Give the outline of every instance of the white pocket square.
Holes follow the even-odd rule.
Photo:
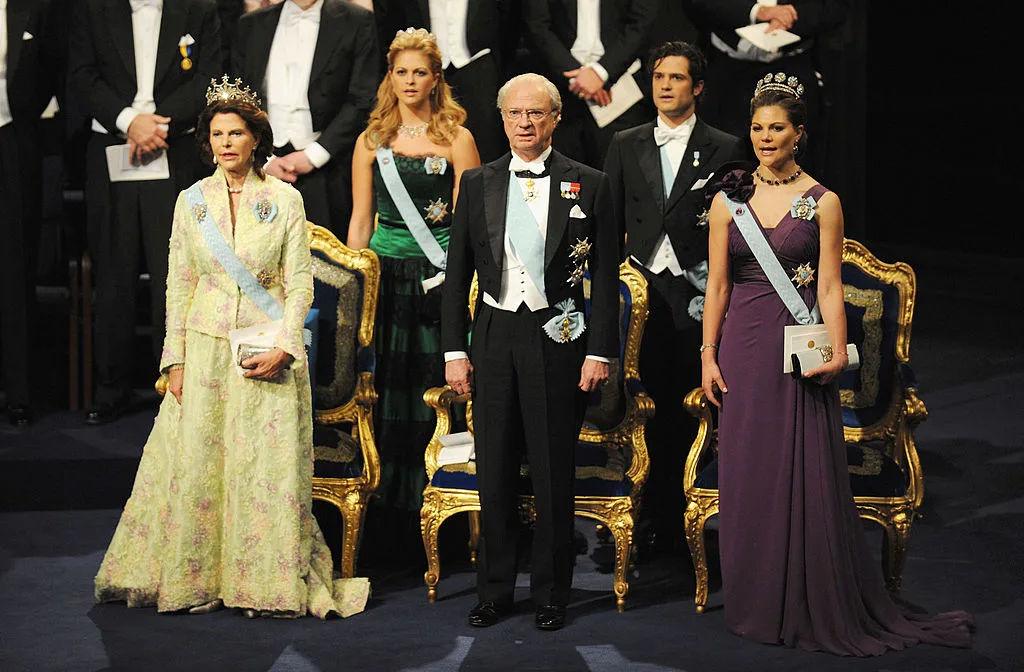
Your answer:
[[[578,204],[575,204],[569,213],[569,218],[575,218],[584,219],[587,217],[582,210]]]
[[[189,46],[195,43],[194,38],[189,34],[184,34],[179,40],[179,46]]]
[[[22,40],[25,41],[29,40],[34,39],[34,36],[30,33],[26,31],[24,31],[22,36]]]
[[[713,176],[715,172],[711,172],[707,177],[696,181],[693,185],[690,190],[696,190],[704,188],[705,186]]]

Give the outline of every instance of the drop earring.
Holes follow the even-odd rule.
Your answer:
[[[798,153],[799,149],[799,146],[797,142],[794,142],[793,148],[793,152],[794,154]]]

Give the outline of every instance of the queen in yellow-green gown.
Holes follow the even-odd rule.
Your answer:
[[[311,386],[300,332],[312,301],[313,283],[305,215],[299,191],[271,176],[247,175],[233,227],[225,176],[220,168],[198,183],[208,213],[235,254],[284,308],[283,328],[275,343],[295,359],[277,382],[244,378],[237,372],[229,348],[228,331],[270,321],[229,276],[205,243],[196,212],[182,191],[175,206],[169,256],[166,338],[160,365],[162,372],[184,363],[181,403],[170,393],[165,395],[143,453],[133,488],[94,582],[97,601],[126,601],[129,607],[156,606],[160,612],[177,611],[222,601],[224,606],[269,615],[350,615],[362,611],[369,595],[369,582],[365,578],[334,579],[331,555],[311,510],[312,448]]]

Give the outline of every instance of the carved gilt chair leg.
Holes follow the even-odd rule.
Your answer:
[[[616,597],[616,607],[619,614],[625,611],[625,598],[630,588],[627,579],[630,562],[630,555],[633,544],[633,520],[629,514],[625,514],[615,520],[611,521],[610,527],[614,536],[616,556],[614,572],[613,586]]]
[[[421,512],[421,534],[428,566],[424,575],[424,579],[428,592],[428,601],[432,603],[436,602],[437,590],[440,574],[438,543],[439,529],[444,518],[440,512],[436,511],[435,507],[424,506]]]
[[[899,511],[892,516],[889,524],[885,526],[885,533],[882,550],[883,574],[888,591],[897,596],[901,590],[902,576],[909,539],[909,535],[911,523],[911,515],[905,511]]]
[[[705,508],[694,502],[689,502],[685,511],[685,518],[686,534],[695,572],[695,592],[694,601],[697,613],[703,613],[707,603],[709,579],[704,534],[704,526],[708,516]]]
[[[347,494],[344,500],[344,504],[341,509],[343,523],[342,540],[342,553],[341,574],[342,578],[351,578],[355,576],[355,569],[361,538],[361,533],[365,515],[367,498],[364,494],[352,492]]]
[[[471,563],[475,566],[477,562],[481,533],[480,511],[469,511],[469,531],[468,550]]]

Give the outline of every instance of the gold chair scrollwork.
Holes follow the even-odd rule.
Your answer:
[[[311,375],[314,385],[314,469],[312,493],[314,499],[328,502],[338,509],[342,518],[342,548],[340,568],[342,577],[354,577],[367,502],[380,482],[380,463],[374,436],[373,411],[377,398],[374,381],[373,335],[380,278],[380,263],[376,254],[368,249],[352,250],[339,241],[328,229],[309,223],[310,247],[313,260],[314,292],[313,307],[319,310],[315,353],[311,351]]]
[[[643,389],[638,370],[639,350],[648,310],[646,279],[627,262],[621,265],[619,273],[620,303],[620,359],[612,367],[612,379],[602,389],[600,402],[589,407],[577,444],[576,455],[575,515],[598,521],[608,529],[615,543],[615,560],[613,586],[618,611],[623,611],[629,586],[627,576],[633,544],[633,532],[650,466],[645,437],[645,424],[654,413],[654,403]],[[469,394],[457,395],[447,386],[428,389],[423,397],[426,404],[434,409],[436,417],[435,431],[425,451],[425,466],[429,482],[424,490],[421,514],[421,530],[428,563],[424,577],[430,602],[435,601],[440,574],[438,539],[440,525],[451,516],[465,512],[470,514],[470,554],[474,561],[480,532],[479,521],[480,502],[476,486],[475,461],[439,466],[441,438],[453,432],[454,407],[464,403],[467,428],[472,434],[472,403]],[[524,488],[519,500],[521,515],[527,523],[535,518],[532,497]],[[475,280],[470,293],[470,306],[475,305],[476,286]],[[523,465],[524,484],[528,481]]]
[[[916,427],[927,418],[927,410],[917,394],[917,385],[909,360],[909,346],[916,295],[916,275],[906,262],[886,263],[879,260],[859,241],[844,239],[842,273],[849,342],[857,343],[861,359],[861,369],[846,373],[839,379],[848,467],[854,499],[860,517],[883,526],[882,567],[887,590],[896,595],[899,591],[911,525],[923,501],[923,475],[915,441]],[[712,409],[700,387],[687,394],[685,408],[700,421],[685,464],[684,489],[686,497],[685,528],[696,576],[695,604],[697,612],[703,612],[708,599],[708,568],[704,536],[706,522],[719,512],[717,460],[717,436]]]

